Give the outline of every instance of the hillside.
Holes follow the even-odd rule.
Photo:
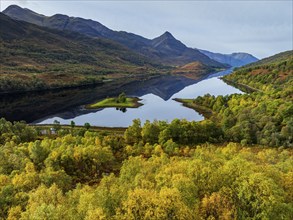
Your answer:
[[[86,35],[92,37],[102,37],[110,39],[115,39],[123,44],[127,44],[132,49],[143,46],[147,44],[148,40],[144,38],[134,34],[129,34],[126,32],[120,32],[114,31],[110,29],[98,22],[93,20],[80,18],[76,17],[70,17],[66,15],[58,14],[48,17],[37,13],[28,9],[20,7],[16,5],[11,5],[2,12],[12,18],[18,20],[20,20],[35,24],[39,26],[50,27],[48,28],[57,29],[63,31],[67,30],[68,31],[78,32]],[[136,43],[131,43],[132,40]]]
[[[0,45],[1,49],[0,54],[1,58],[0,63],[1,67],[0,84],[0,92],[10,92],[47,89],[53,88],[66,87],[98,83],[103,79],[110,79],[114,78],[140,74],[151,74],[159,71],[160,65],[153,63],[146,58],[131,51],[121,45],[108,40],[87,37],[87,36],[71,32],[66,32],[41,27],[21,21],[14,20],[0,12]]]
[[[263,65],[267,65],[265,64],[271,65],[276,63],[285,61],[289,61],[293,59],[293,51],[291,50],[283,52],[282,52],[269,57],[268,57],[246,66],[247,67],[251,67]]]
[[[206,66],[208,66],[215,69],[218,68],[228,67],[228,65],[219,64],[218,62],[211,59],[197,50],[189,48],[182,43],[178,40],[169,32],[165,32],[165,33],[155,39],[151,40],[150,44],[152,49],[157,51],[154,55],[160,59],[164,63],[171,65],[184,65],[193,62],[199,62]],[[146,50],[145,53],[149,53]],[[153,54],[148,54],[151,56]]]
[[[177,68],[172,71],[172,73],[178,74],[189,78],[196,79],[200,79],[200,78],[205,76],[207,74],[205,73],[210,73],[214,71],[214,69],[210,67],[199,62],[192,62]]]
[[[275,95],[282,90],[282,92],[287,91],[288,93],[285,97],[293,97],[293,50],[277,54],[273,56],[266,58],[254,63],[250,64],[238,69],[231,75],[225,76],[225,79],[230,80],[236,83],[244,84],[258,89],[264,91],[274,93]]]
[[[293,147],[293,60],[292,51],[289,51],[267,58],[255,63],[238,69],[231,74],[224,76],[224,81],[231,83],[236,87],[243,88],[250,87],[255,92],[243,94],[234,94],[226,96],[212,96],[208,94],[202,97],[198,97],[194,99],[177,99],[186,106],[203,112],[209,112],[206,116],[220,126],[224,134],[224,139],[231,141],[235,141],[244,144],[257,144],[273,146]]]
[[[211,59],[196,49],[189,48],[179,41],[174,38],[169,32],[167,32],[157,38],[150,40],[135,34],[122,31],[113,31],[100,23],[92,20],[74,17],[70,17],[66,15],[57,14],[49,17],[39,14],[28,9],[25,9],[15,5],[11,5],[2,12],[14,19],[29,22],[37,25],[60,30],[63,31],[74,31],[92,37],[97,37],[112,40],[125,46],[128,48],[149,58],[160,62],[167,65],[177,66],[186,64],[194,61],[198,61],[206,65],[217,68],[224,68],[228,66],[223,64]]]
[[[238,67],[242,66],[258,61],[258,59],[250,54],[246,53],[238,53],[226,54],[214,53],[209,51],[203,50],[199,50],[199,51],[207,56],[212,59],[224,64],[227,64],[233,67]]]

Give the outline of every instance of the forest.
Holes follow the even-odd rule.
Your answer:
[[[169,123],[164,121],[146,121],[143,125],[138,118],[124,132],[94,130],[89,123],[83,127],[78,127],[73,123],[69,126],[63,126],[56,122],[53,126],[56,134],[43,134],[41,126],[28,125],[24,122],[11,122],[0,118],[0,219],[124,219],[273,219],[293,219],[293,147],[292,51],[272,58],[267,62],[263,61],[238,69],[224,78],[231,82],[250,86],[258,89],[251,93],[215,97],[208,94],[190,101],[195,104],[210,111],[210,116],[204,120],[196,122],[176,119]]]
[[[288,51],[238,69],[231,74],[224,77],[224,80],[227,80],[235,86],[240,85],[240,87],[247,86],[254,88],[252,93],[240,94],[234,94],[226,96],[212,96],[208,94],[196,98],[192,100],[180,100],[189,107],[198,106],[207,111],[209,119],[221,127],[225,140],[230,141],[239,142],[243,144],[258,144],[270,146],[278,146],[293,147],[293,78],[293,51]]]
[[[271,148],[258,145],[253,146],[229,142],[216,143],[222,138],[221,130],[211,121],[191,122],[175,120],[170,124],[163,122],[146,123],[142,127],[138,119],[121,135],[87,131],[81,132],[71,128],[65,128],[56,136],[40,136],[38,130],[21,122],[10,123],[1,118],[0,123],[1,138],[0,145],[0,219],[7,219],[292,219],[293,166],[292,161],[292,148],[277,147]],[[200,135],[195,137],[193,133]]]

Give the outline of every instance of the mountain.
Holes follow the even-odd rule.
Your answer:
[[[151,48],[156,50],[155,55],[165,63],[169,64],[170,65],[175,63],[177,65],[183,65],[196,61],[198,61],[206,65],[213,67],[228,67],[224,65],[219,65],[219,63],[218,62],[211,59],[207,56],[203,54],[198,50],[189,48],[183,44],[183,43],[176,39],[174,37],[171,33],[167,32],[164,33],[164,34],[152,40],[151,41]]]
[[[28,9],[25,9],[15,5],[11,5],[3,11],[3,13],[14,19],[29,22],[37,25],[59,30],[64,31],[64,30],[77,32],[92,37],[106,38],[117,42],[136,52],[158,61],[164,64],[175,66],[182,65],[195,61],[203,62],[201,63],[217,68],[224,68],[228,66],[223,64],[211,59],[196,49],[188,48],[184,44],[177,40],[168,32],[165,33],[161,36],[152,40],[134,34],[121,31],[113,31],[100,23],[92,20],[74,17],[70,17],[66,15],[57,14],[50,17],[42,15]]]
[[[164,100],[168,100],[176,93],[177,93],[186,87],[195,83],[199,81],[197,80],[178,75],[170,77],[171,76],[166,75],[166,76],[159,77],[155,77],[151,79],[144,81],[130,83],[124,87],[123,86],[124,91],[127,91],[127,95],[138,96],[138,97],[150,94],[152,94],[159,97]]]
[[[70,17],[66,15],[58,14],[48,17],[37,13],[31,10],[24,8],[22,8],[16,5],[11,5],[4,10],[3,13],[12,18],[16,20],[20,20],[35,24],[39,26],[42,26],[63,31],[65,30],[70,31],[81,33],[87,35],[91,37],[103,37],[109,39],[115,40],[123,44],[127,44],[132,49],[139,47],[145,46],[149,40],[134,34],[129,34],[126,32],[120,32],[114,31],[110,29],[98,22],[93,20],[73,17]],[[130,41],[136,41],[134,43]]]
[[[277,97],[277,98],[288,99],[292,102],[293,98],[293,50],[283,52],[275,55],[247,65],[239,68],[231,74],[223,77],[230,82],[242,85],[246,85],[250,87],[254,88],[259,91],[267,92],[271,92],[271,95]]]
[[[203,50],[199,50],[199,51],[207,56],[212,59],[219,62],[224,64],[228,64],[233,67],[238,67],[251,63],[258,61],[258,59],[252,55],[247,53],[236,53],[228,54],[214,53],[209,51]]]
[[[78,33],[45,28],[27,22],[14,20],[0,12],[0,58],[1,71],[0,78],[0,92],[10,92],[39,90],[64,87],[68,87],[98,83],[103,79],[126,78],[140,74],[149,74],[163,71],[162,67],[150,61],[146,58],[126,48],[115,42],[104,39],[93,38]]]
[[[245,66],[243,67],[255,67],[263,65],[271,65],[282,62],[291,62],[292,64],[293,58],[293,50],[289,50],[289,51],[282,52],[266,58],[262,59],[258,61]],[[293,71],[292,68],[291,71]]]

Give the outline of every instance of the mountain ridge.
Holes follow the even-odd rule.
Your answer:
[[[113,31],[97,21],[76,17],[70,17],[66,15],[58,14],[49,17],[44,15],[39,14],[29,9],[25,9],[15,5],[11,5],[4,10],[3,13],[17,20],[21,20],[38,25],[60,30],[67,30],[77,32],[92,37],[97,37],[109,39],[119,43],[136,52],[146,56],[151,59],[157,60],[163,64],[175,66],[182,65],[195,61],[203,62],[201,63],[217,68],[226,68],[228,66],[211,59],[196,49],[189,48],[181,42],[173,37],[171,33],[167,32],[160,36],[151,40],[135,34],[122,31]],[[160,38],[164,35],[164,39]],[[162,39],[159,43],[158,39]]]
[[[233,67],[238,67],[242,66],[258,61],[259,59],[248,53],[242,52],[235,52],[231,54],[228,54],[216,53],[205,50],[199,49],[200,52],[206,55],[211,59],[215,60],[221,63],[228,64]]]
[[[39,26],[22,21],[12,19],[0,12],[0,49],[0,63],[1,67],[0,82],[0,93],[5,93],[53,89],[101,83],[103,79],[123,78],[130,76],[143,75],[147,76],[159,72],[164,72],[165,67],[152,62],[145,57],[132,51],[113,41],[100,38],[92,38],[85,35],[72,32],[66,32]]]
[[[270,92],[274,96],[278,98],[282,96],[282,99],[290,99],[292,102],[293,94],[293,86],[292,88],[293,80],[293,50],[288,50],[262,59],[256,62],[248,64],[236,70],[231,74],[224,77],[225,80],[228,80],[233,83],[237,83],[241,85],[245,85],[260,91],[266,92]]]

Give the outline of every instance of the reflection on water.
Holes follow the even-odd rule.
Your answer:
[[[138,108],[128,108],[126,112],[118,111],[114,108],[107,108],[97,112],[91,113],[86,114],[75,117],[74,120],[77,125],[82,125],[86,122],[88,122],[92,125],[106,126],[113,127],[125,127],[131,125],[133,119],[140,118],[143,123],[146,119],[152,121],[156,119],[159,120],[164,120],[171,121],[176,118],[191,120],[200,120],[204,118],[193,110],[186,108],[182,106],[174,100],[170,99],[166,101],[157,96],[152,94],[148,94],[140,97],[143,100],[141,101],[144,105]],[[72,119],[63,119],[56,115],[55,117],[42,121],[41,124],[46,124],[51,123],[55,120],[59,121],[63,124],[69,124]]]
[[[172,98],[195,98],[198,96],[202,96],[208,93],[212,95],[218,96],[219,95],[226,95],[236,93],[242,93],[241,91],[232,86],[228,85],[223,81],[217,77],[212,78],[206,79],[190,86],[184,88],[184,89],[177,93],[172,96]]]
[[[128,90],[124,90],[128,95],[139,96],[139,97],[144,105],[135,109],[128,109],[125,112],[116,110],[116,108],[108,108],[90,112],[87,110],[82,109],[82,107],[75,108],[76,114],[72,117],[68,117],[73,109],[50,116],[45,119],[39,119],[37,122],[41,124],[46,124],[53,123],[54,120],[58,120],[63,124],[70,124],[71,119],[78,125],[82,125],[86,122],[88,122],[92,125],[100,126],[119,127],[125,127],[131,125],[133,119],[139,118],[143,123],[147,120],[162,120],[171,121],[176,118],[199,121],[203,119],[202,115],[191,109],[183,107],[181,104],[173,100],[173,98],[194,98],[208,93],[212,95],[225,95],[235,93],[242,93],[241,91],[225,83],[217,77],[229,73],[229,71],[224,71],[216,74],[212,77],[198,82],[186,79],[187,78],[177,78],[170,80],[173,77],[154,79],[156,80],[148,81],[128,87]]]
[[[173,98],[194,98],[208,93],[212,95],[223,95],[235,93],[242,93],[237,89],[228,85],[217,77],[228,73],[232,70],[220,72],[214,74],[202,81],[198,81],[178,76],[166,76],[153,78],[149,80],[142,80],[123,84],[116,82],[107,83],[96,87],[87,88],[71,89],[59,91],[55,91],[32,93],[20,95],[0,95],[0,118],[3,117],[10,121],[23,120],[29,123],[39,123],[44,124],[51,123],[55,120],[59,121],[63,124],[70,124],[70,121],[75,121],[77,125],[83,125],[88,121],[91,125],[102,126],[129,126],[133,119],[140,118],[143,123],[146,120],[164,120],[171,121],[176,118],[191,120],[201,120],[204,118],[195,111],[191,109],[183,107],[180,103],[174,101]],[[119,95],[122,91],[131,96],[136,96],[142,99],[143,106],[136,109],[120,109],[112,108],[93,110],[85,110],[83,106],[108,97]]]
[[[99,86],[94,87],[69,89],[58,91],[32,92],[34,93],[6,95],[0,94],[0,118],[3,117],[11,121],[15,121],[24,120],[29,123],[35,122],[36,123],[41,121],[45,118],[49,118],[55,115],[64,119],[72,119],[78,116],[99,111],[97,110],[86,110],[80,106],[87,104],[109,97],[118,95],[122,92],[126,92],[128,95],[135,96],[143,96],[147,94],[153,94],[160,97],[164,100],[168,100],[173,94],[178,92],[187,86],[193,84],[197,81],[181,77],[176,77],[164,76],[162,77],[157,77],[147,80],[138,80],[134,82],[124,82],[118,81],[109,82]]]

